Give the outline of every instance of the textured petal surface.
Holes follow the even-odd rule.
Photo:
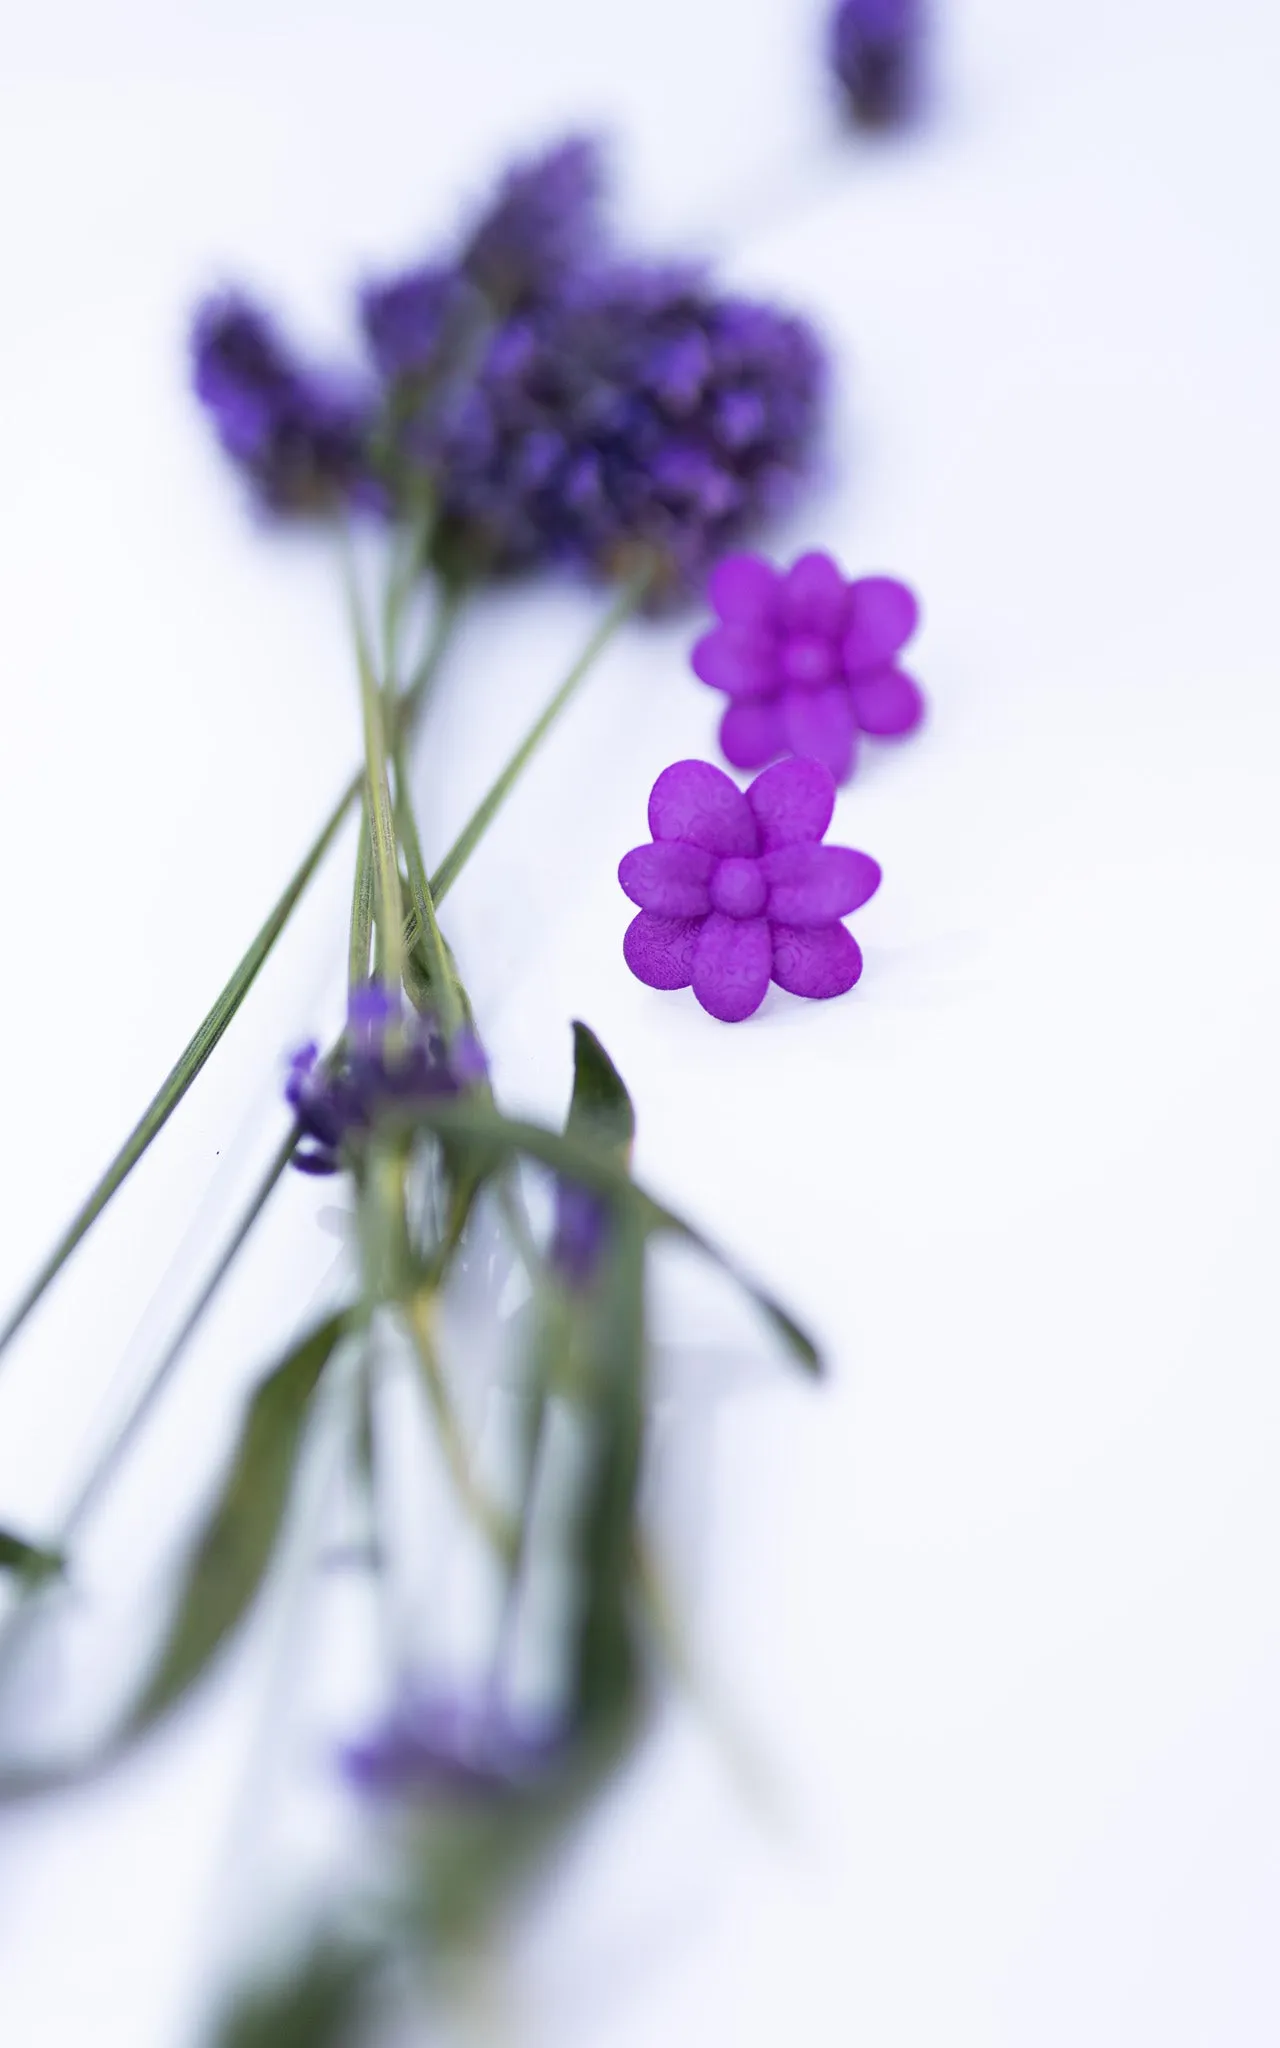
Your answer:
[[[889,668],[856,677],[850,684],[851,697],[856,720],[861,729],[874,735],[889,736],[905,734],[920,724],[924,711],[924,698],[918,686],[910,676],[897,668]]]
[[[721,769],[705,761],[687,760],[674,763],[660,774],[653,787],[648,806],[648,824],[655,840],[686,840],[717,855],[754,855],[758,850],[758,835],[754,817],[741,791]]]
[[[832,557],[820,551],[801,555],[787,574],[782,596],[782,610],[786,627],[791,631],[838,639],[846,629],[849,618],[849,586]]]
[[[855,748],[856,726],[848,687],[843,683],[818,691],[790,691],[782,700],[783,729],[787,746],[792,752],[822,762],[838,783],[847,780],[852,770]]]
[[[726,623],[757,627],[771,623],[776,616],[782,580],[776,569],[760,556],[748,551],[727,556],[712,570],[708,584],[708,597],[714,611]]]
[[[759,697],[777,688],[779,674],[776,646],[748,626],[723,625],[703,636],[693,647],[690,666],[701,681],[734,697]]]
[[[705,916],[711,908],[708,884],[715,858],[704,849],[683,841],[660,841],[634,849],[623,857],[617,875],[626,894],[642,909],[668,919],[684,919]]]
[[[850,677],[862,670],[885,666],[911,636],[918,622],[919,606],[909,587],[889,577],[872,577],[856,580],[851,587],[848,625],[843,646],[845,670]]]
[[[720,729],[720,744],[725,757],[735,766],[746,769],[758,768],[787,749],[781,698],[756,702],[738,702],[729,706],[722,719]]]
[[[792,757],[764,770],[745,793],[760,829],[762,850],[821,840],[831,820],[837,787],[829,770],[815,759]]]
[[[765,855],[759,866],[770,886],[767,913],[771,920],[789,925],[812,926],[833,922],[864,904],[879,887],[881,868],[870,856],[846,847],[801,843],[780,847]]]
[[[791,994],[824,1000],[846,992],[859,980],[863,963],[859,946],[842,924],[837,923],[808,929],[776,923],[772,928],[773,954],[772,979]]]
[[[688,987],[692,979],[694,947],[701,928],[701,920],[661,918],[642,910],[631,922],[624,937],[623,950],[626,963],[635,976],[650,987],[667,991]]]
[[[773,968],[773,946],[770,927],[766,919],[740,920],[713,912],[700,927],[693,951],[692,980],[695,997],[710,1014],[725,1022],[742,1021],[758,1008],[766,992]]]

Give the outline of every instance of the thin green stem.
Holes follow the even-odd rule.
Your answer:
[[[386,985],[398,991],[402,981],[404,948],[403,939],[404,917],[398,861],[397,842],[389,783],[385,704],[372,661],[349,545],[343,557],[360,688],[366,769],[366,807],[372,850],[377,965]]]
[[[422,947],[435,1006],[446,1043],[451,1044],[464,1024],[464,1000],[453,964],[437,921],[408,783],[404,749],[397,747],[395,756],[397,807],[400,843],[404,854],[417,939]],[[406,947],[407,957],[413,949]]]
[[[434,1295],[430,1289],[418,1289],[404,1304],[404,1314],[428,1397],[436,1420],[442,1452],[459,1497],[501,1556],[509,1557],[516,1536],[508,1521],[475,1480],[462,1428],[452,1401],[435,1342],[434,1329]]]
[[[353,889],[348,956],[348,985],[352,990],[368,981],[373,917],[373,885],[371,848],[367,808],[362,806],[362,812]]]
[[[111,1440],[93,1466],[61,1524],[59,1545],[68,1545],[124,1457],[173,1372],[287,1168],[297,1141],[297,1129],[293,1125],[273,1156],[207,1281]]]
[[[5,1350],[63,1267],[179,1105],[230,1024],[365,783],[364,770],[353,775],[246,952],[163,1083],[46,1258],[0,1330],[0,1354]],[[461,586],[446,586],[442,591],[433,632],[397,707],[397,725],[405,739],[412,732],[453,631],[465,593]]]
[[[60,1524],[55,1547],[66,1551],[128,1452],[221,1287],[286,1168],[298,1137],[293,1126],[275,1153],[202,1290],[120,1423],[88,1472]],[[6,1669],[21,1637],[23,1618],[34,1605],[26,1595],[0,1625],[0,1674]]]
[[[624,623],[635,613],[655,575],[655,566],[651,561],[629,579],[588,641],[581,654],[487,792],[430,881],[430,894],[433,904],[438,907],[523,772],[584,681],[595,662]],[[418,933],[415,919],[412,932],[405,934],[411,944]]]

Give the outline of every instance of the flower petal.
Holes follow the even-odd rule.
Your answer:
[[[775,923],[772,928],[773,956],[772,978],[780,987],[798,996],[827,1000],[852,988],[862,974],[862,956],[857,943],[841,923],[804,928]]]
[[[740,625],[723,625],[706,634],[695,644],[690,657],[694,673],[705,683],[734,697],[760,697],[777,688],[778,666],[775,646],[758,632]]]
[[[892,667],[854,676],[849,686],[855,718],[861,729],[874,735],[891,736],[904,734],[914,729],[924,715],[924,698],[917,684],[902,670]]]
[[[724,771],[710,763],[698,760],[685,760],[672,764],[659,775],[651,792],[648,809],[649,828],[655,840],[684,840],[717,855],[754,855],[758,850],[758,836],[754,818],[743,794]]]
[[[834,560],[825,553],[816,551],[801,555],[788,572],[782,594],[782,613],[786,626],[792,631],[838,639],[846,629],[849,616],[849,586]]]
[[[680,840],[660,841],[634,849],[623,857],[617,873],[624,892],[642,909],[665,919],[684,919],[704,916],[711,910],[708,882],[714,863],[713,855],[702,848]]]
[[[745,793],[760,829],[763,851],[796,843],[820,841],[830,822],[835,804],[835,783],[828,769],[815,759],[795,757],[775,763],[756,778]]]
[[[845,672],[850,678],[862,670],[883,667],[910,638],[918,623],[919,607],[913,592],[899,580],[883,577],[858,578],[850,587],[850,607],[843,649]]]
[[[759,865],[770,887],[767,910],[770,919],[784,924],[809,927],[832,922],[860,907],[874,894],[881,881],[881,868],[871,857],[849,848],[809,843],[785,845],[766,854]]]
[[[708,598],[715,612],[727,624],[761,627],[772,623],[775,617],[782,580],[777,570],[763,558],[751,552],[740,552],[726,557],[715,566],[708,581]]]
[[[701,920],[661,918],[643,910],[629,924],[623,943],[624,958],[633,975],[651,987],[670,991],[687,987],[691,982],[694,947],[701,927]]]
[[[855,749],[856,727],[848,685],[840,683],[819,691],[791,690],[781,700],[784,732],[787,744],[794,754],[819,760],[839,783],[847,780],[852,770]]]
[[[773,946],[769,923],[763,918],[744,920],[713,913],[702,923],[693,950],[692,979],[694,994],[703,1008],[723,1022],[741,1021],[755,1012],[766,993],[772,970]]]
[[[785,751],[786,745],[781,698],[775,697],[764,700],[735,702],[726,709],[720,725],[720,746],[725,756],[734,766],[745,769],[756,768]]]

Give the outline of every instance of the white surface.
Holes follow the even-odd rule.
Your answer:
[[[5,708],[0,823],[6,908],[4,1298],[15,1291],[205,1006],[354,754],[355,699],[326,562],[256,537],[185,393],[180,346],[188,301],[208,280],[243,273],[327,337],[352,268],[412,250],[505,151],[573,119],[617,133],[624,217],[658,241],[740,213],[774,176],[804,200],[738,245],[731,271],[814,310],[842,370],[831,484],[783,537],[915,579],[929,608],[918,657],[934,713],[918,742],[874,759],[840,803],[838,834],[882,859],[886,885],[857,922],[868,970],[854,997],[821,1009],[774,998],[751,1026],[729,1031],[626,977],[614,862],[640,836],[650,777],[667,759],[712,749],[714,704],[681,667],[690,629],[638,632],[616,650],[457,892],[451,926],[509,1097],[554,1113],[567,1088],[569,1015],[586,1015],[615,1054],[641,1105],[640,1170],[763,1270],[829,1339],[835,1378],[818,1396],[755,1364],[698,1375],[666,1419],[670,1487],[697,1560],[685,1591],[712,1663],[783,1779],[786,1826],[765,1833],[745,1814],[689,1715],[662,1735],[541,1914],[520,1961],[534,2041],[559,2048],[799,2041],[870,2048],[1270,2048],[1280,2030],[1274,1927],[1280,1884],[1280,1642],[1276,1236],[1280,1221],[1279,681],[1269,614],[1277,547],[1277,16],[1264,0],[976,0],[948,7],[941,109],[922,140],[806,171],[823,109],[805,38],[824,10],[780,0],[655,0],[631,10],[572,0],[167,7],[114,3],[7,12],[0,120],[5,309],[0,335]],[[144,1758],[81,1803],[4,1820],[0,1848],[0,2035],[47,2048],[175,2048],[216,1927],[225,1819],[255,1705],[252,1654]],[[189,1205],[213,1228],[271,1139],[276,1056],[333,998],[346,877],[336,861],[193,1099],[33,1327],[0,1384],[0,1509],[47,1527],[89,1441],[126,1343],[173,1249],[181,1282],[201,1270]],[[195,1375],[84,1570],[89,1606],[191,1489],[183,1474],[333,1256],[297,1188],[192,1359]],[[422,790],[439,848],[589,625],[592,600],[563,593],[505,598],[469,628],[423,751]]]

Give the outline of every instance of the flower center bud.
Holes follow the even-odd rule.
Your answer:
[[[730,857],[721,861],[712,876],[710,886],[711,901],[716,910],[731,917],[743,919],[757,917],[763,910],[767,896],[767,884],[756,859],[744,857]]]
[[[782,648],[782,666],[785,677],[791,685],[802,688],[818,688],[829,682],[836,672],[836,650],[831,642],[812,634],[791,637]]]

